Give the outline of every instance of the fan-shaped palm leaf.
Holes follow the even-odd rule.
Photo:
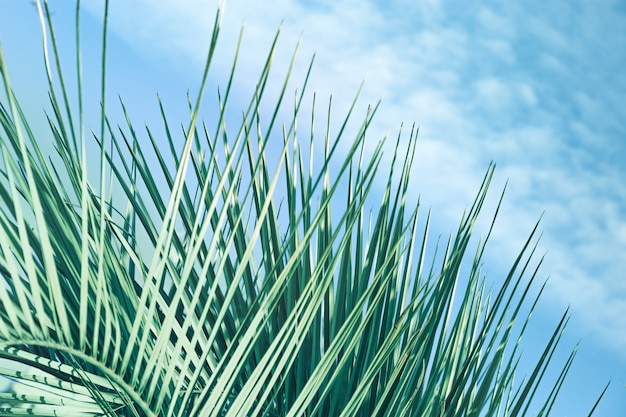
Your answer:
[[[526,415],[568,318],[563,316],[530,374],[518,385],[514,381],[519,359],[518,343],[537,299],[524,309],[536,271],[531,269],[534,231],[497,292],[487,291],[480,267],[486,240],[480,244],[466,277],[460,270],[494,170],[490,166],[477,197],[436,263],[425,269],[429,215],[420,229],[417,208],[406,205],[417,130],[398,135],[396,152],[387,173],[381,172],[382,144],[365,158],[365,137],[377,105],[366,114],[360,129],[351,136],[346,127],[355,105],[336,134],[328,126],[322,139],[313,132],[314,118],[305,142],[295,124],[307,84],[295,98],[293,119],[276,128],[291,66],[276,103],[268,105],[265,95],[275,42],[237,130],[225,127],[236,60],[220,103],[215,125],[199,124],[200,101],[218,37],[221,10],[217,12],[204,77],[187,129],[175,135],[161,106],[163,128],[138,132],[127,114],[125,127],[115,127],[107,117],[103,63],[101,130],[94,135],[98,157],[84,134],[79,46],[78,51],[78,113],[72,112],[46,2],[39,7],[46,46],[51,46],[56,73],[45,50],[52,108],[49,132],[63,164],[49,162],[38,145],[49,137],[35,136],[11,89],[8,71],[0,53],[0,67],[8,99],[0,108],[2,162],[0,172],[0,357],[10,360],[0,373],[14,381],[13,391],[0,395],[0,415],[254,416],[259,415],[467,416]],[[376,210],[367,215],[375,179],[385,173],[389,179]],[[572,354],[549,396],[541,401],[539,415],[548,414],[571,363]],[[313,163],[313,143],[324,139],[323,160]],[[261,109],[274,109],[268,119],[261,117]],[[101,161],[98,171],[89,173],[94,160]],[[106,14],[102,61],[106,54]],[[410,150],[405,158],[400,156],[400,147]]]

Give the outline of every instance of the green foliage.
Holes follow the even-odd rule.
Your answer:
[[[381,172],[382,142],[365,158],[365,135],[377,107],[372,108],[353,137],[346,128],[352,109],[333,140],[329,125],[325,133],[323,161],[313,161],[314,117],[303,148],[295,123],[307,83],[296,97],[293,119],[275,128],[289,73],[269,121],[260,118],[275,42],[238,130],[226,129],[225,118],[236,63],[218,105],[221,110],[213,127],[198,123],[200,100],[216,45],[221,15],[217,13],[202,86],[182,143],[177,140],[162,109],[163,128],[140,135],[127,116],[125,128],[114,128],[106,116],[104,63],[102,69],[102,123],[97,142],[99,168],[96,172],[84,131],[79,47],[78,52],[78,111],[73,114],[59,60],[46,2],[40,10],[44,35],[49,38],[58,78],[46,60],[53,113],[49,120],[50,133],[63,164],[55,167],[38,148],[43,139],[34,135],[10,87],[7,69],[0,53],[0,67],[8,99],[0,108],[2,162],[0,173],[0,356],[11,361],[0,373],[14,381],[11,392],[0,394],[0,415],[127,416],[515,416],[548,414],[574,356],[570,356],[548,397],[532,403],[568,318],[564,315],[530,373],[518,384],[514,380],[520,356],[519,341],[537,300],[529,296],[536,269],[530,271],[534,230],[497,292],[488,291],[480,267],[486,240],[480,244],[468,271],[461,274],[470,238],[493,174],[490,166],[475,201],[437,259],[424,269],[429,218],[420,233],[417,208],[406,205],[417,131],[411,131],[408,140],[399,134],[396,149],[406,140],[410,152],[405,158],[395,153],[381,201],[368,217],[369,194]],[[106,55],[106,17],[102,60]]]

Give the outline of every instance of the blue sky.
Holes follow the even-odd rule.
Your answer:
[[[554,414],[575,416],[588,409],[609,378],[613,382],[597,416],[626,415],[626,163],[626,16],[626,3],[622,0],[526,2],[394,1],[297,1],[277,0],[270,3],[247,0],[230,0],[226,5],[220,44],[211,81],[224,87],[242,20],[246,23],[235,92],[243,103],[249,97],[276,30],[283,23],[274,67],[285,69],[298,39],[303,36],[295,71],[295,85],[302,79],[312,53],[317,52],[310,89],[322,103],[332,94],[336,118],[344,115],[361,81],[366,79],[359,110],[383,96],[383,102],[370,133],[373,143],[388,132],[394,138],[401,123],[420,125],[419,146],[412,183],[424,206],[433,208],[435,233],[449,234],[473,197],[490,161],[497,162],[496,179],[481,231],[485,232],[492,208],[507,178],[509,183],[486,264],[488,277],[496,283],[512,262],[535,222],[544,211],[540,252],[548,251],[541,275],[550,279],[527,346],[532,354],[569,304],[572,316],[561,350],[565,360],[569,347],[581,340],[579,352]],[[136,120],[159,126],[155,92],[159,91],[173,120],[186,121],[186,92],[196,93],[217,3],[205,0],[111,1],[110,17],[109,103],[120,93]],[[0,0],[0,40],[18,93],[45,100],[37,15],[29,1]],[[98,69],[98,33],[103,1],[85,1],[85,71]],[[72,8],[53,0],[51,4],[61,32],[71,46]],[[33,97],[31,111],[40,111],[42,105]],[[209,87],[206,102],[210,103],[216,89]]]

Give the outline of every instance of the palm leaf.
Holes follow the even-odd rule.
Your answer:
[[[138,131],[123,103],[125,126],[117,126],[107,117],[105,72],[108,1],[104,13],[100,130],[89,142],[84,134],[79,27],[80,3],[76,8],[78,113],[74,115],[46,1],[37,3],[41,19],[52,112],[48,122],[59,160],[47,159],[10,86],[8,70],[0,52],[0,69],[8,99],[0,105],[2,163],[0,172],[0,357],[9,361],[0,374],[14,382],[11,392],[0,395],[0,415],[128,416],[371,415],[390,416],[525,415],[536,400],[548,414],[571,364],[573,352],[546,399],[534,400],[568,319],[564,314],[528,378],[515,384],[521,338],[538,299],[525,307],[537,270],[526,280],[536,246],[536,227],[500,287],[492,294],[480,269],[489,232],[464,270],[473,231],[495,169],[490,165],[476,198],[440,256],[435,254],[429,270],[425,269],[430,213],[422,224],[417,209],[409,204],[411,166],[416,150],[416,128],[407,137],[400,131],[380,202],[371,192],[383,172],[383,141],[370,148],[365,139],[379,103],[369,109],[355,135],[349,138],[348,122],[355,117],[356,97],[336,134],[332,132],[329,103],[322,161],[315,161],[315,97],[307,142],[296,127],[312,66],[294,100],[293,117],[277,127],[295,58],[294,54],[275,103],[265,99],[278,33],[238,127],[227,129],[228,107],[240,42],[224,94],[218,93],[219,113],[213,126],[199,122],[201,100],[217,43],[222,11],[218,9],[198,98],[190,107],[190,121],[178,139],[159,100],[163,129]],[[101,165],[91,173],[90,155],[97,154]],[[48,46],[52,47],[56,73],[52,73]]]

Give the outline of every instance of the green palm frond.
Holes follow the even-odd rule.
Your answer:
[[[330,129],[331,104],[324,136],[316,135],[313,110],[310,131],[303,134],[296,127],[311,68],[294,101],[293,118],[277,126],[294,60],[273,104],[265,98],[278,33],[248,105],[236,129],[226,128],[227,110],[237,59],[233,63],[225,91],[218,94],[219,113],[213,126],[200,122],[200,103],[217,42],[222,12],[218,9],[201,88],[188,125],[179,136],[172,130],[160,101],[162,128],[137,130],[122,102],[126,126],[117,126],[107,118],[104,62],[102,68],[101,126],[93,141],[86,139],[83,114],[78,5],[76,14],[78,86],[78,112],[73,114],[46,2],[39,6],[46,45],[52,46],[55,73],[45,50],[52,111],[47,138],[36,136],[11,89],[8,71],[0,51],[0,68],[8,100],[0,105],[0,278],[0,374],[14,382],[10,392],[0,394],[0,415],[128,416],[512,416],[548,414],[573,358],[573,352],[547,398],[534,399],[567,322],[567,313],[555,329],[531,373],[517,383],[520,341],[539,296],[530,291],[538,271],[532,261],[536,246],[536,227],[497,292],[489,291],[481,266],[487,235],[465,269],[472,234],[494,172],[490,165],[476,198],[454,234],[440,247],[428,267],[427,243],[430,216],[418,223],[418,209],[408,204],[417,130],[398,134],[392,165],[382,168],[383,141],[366,152],[366,135],[379,104],[370,108],[352,137],[347,125],[354,117],[356,98],[336,134]],[[52,141],[62,163],[52,164],[40,149],[41,141]],[[371,192],[381,175],[389,176],[379,202]],[[313,143],[324,143],[322,161],[313,161]],[[106,55],[106,1],[102,60]]]

